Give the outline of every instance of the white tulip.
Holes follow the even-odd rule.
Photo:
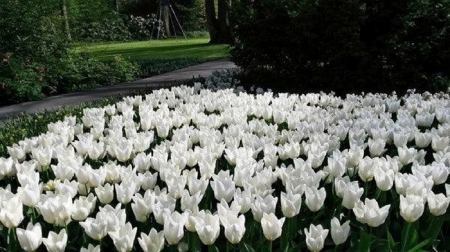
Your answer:
[[[345,174],[346,170],[346,162],[345,158],[340,158],[335,157],[331,158],[328,158],[328,169],[333,178],[341,177]]]
[[[290,191],[288,191],[288,193],[281,192],[281,199],[280,197],[281,203],[281,209],[283,213],[283,215],[289,218],[296,216],[300,211],[302,200],[302,195],[300,194],[294,194]]]
[[[374,199],[370,199],[366,198],[364,203],[360,201],[356,203],[352,210],[355,215],[357,220],[362,223],[367,223],[371,227],[377,227],[384,223],[389,211],[391,205],[390,204],[380,208],[377,201]]]
[[[432,139],[432,134],[428,132],[424,133],[418,132],[415,135],[415,145],[419,148],[425,148],[431,143]]]
[[[117,230],[108,232],[109,235],[112,239],[114,243],[115,248],[119,251],[122,252],[127,252],[132,250],[135,238],[137,232],[137,228],[135,227],[133,228],[131,224],[129,222],[124,225],[120,225],[118,229]]]
[[[40,171],[43,171],[49,168],[53,154],[53,149],[49,147],[40,147],[36,148],[33,148],[32,151],[33,159],[34,159],[38,162]]]
[[[318,189],[315,187],[307,187],[305,191],[305,203],[309,209],[310,211],[315,212],[319,211],[322,207],[324,204],[326,196],[326,192],[324,187],[320,188],[322,189]]]
[[[202,200],[204,195],[199,191],[195,194],[191,196],[188,190],[186,189],[184,190],[183,190],[180,202],[181,204],[181,210],[184,211],[187,209],[188,209],[194,212],[198,211],[198,205],[201,201]]]
[[[104,219],[98,218],[87,218],[84,222],[80,222],[80,224],[84,229],[87,235],[93,239],[98,241],[104,238],[107,234],[107,223]]]
[[[133,164],[137,171],[141,173],[144,173],[148,171],[151,165],[151,154],[148,154],[148,155],[142,152],[135,156],[133,160]]]
[[[115,184],[116,197],[118,201],[122,203],[122,204],[126,204],[130,202],[136,191],[137,186],[135,182],[133,181],[129,181],[129,183],[122,181],[123,182],[119,184]]]
[[[261,224],[263,231],[263,233],[267,240],[272,241],[276,239],[281,236],[282,231],[282,227],[284,223],[285,219],[285,216],[280,219],[277,218],[274,213],[263,213],[263,216],[261,220]]]
[[[398,147],[397,150],[398,150],[399,160],[403,165],[406,165],[414,161],[415,158],[417,153],[417,149],[413,148],[402,147]]]
[[[67,234],[65,229],[62,229],[57,235],[54,231],[49,231],[48,238],[43,238],[42,240],[44,244],[48,251],[52,252],[53,251],[57,252],[64,251],[66,247],[68,238]]]
[[[210,213],[206,213],[204,217],[205,218],[196,218],[195,221],[195,228],[198,235],[203,244],[207,245],[211,245],[215,242],[219,235],[220,231],[220,225],[219,216],[217,215],[213,215]]]
[[[382,139],[379,139],[373,140],[369,138],[368,143],[369,150],[371,157],[375,157],[380,156],[386,151],[385,146],[386,142]],[[395,136],[394,138],[394,143],[395,141]]]
[[[145,191],[154,189],[158,180],[158,173],[152,173],[149,171],[147,171],[142,174],[138,174],[141,178],[142,183],[141,185],[141,189],[145,190]]]
[[[255,201],[251,203],[251,209],[253,216],[254,219],[258,222],[260,222],[262,217],[263,217],[263,213],[275,213],[275,210],[278,199],[277,197],[274,197],[270,194],[263,198],[261,196],[257,195],[256,194],[256,199]]]
[[[97,198],[93,194],[89,194],[88,197],[82,196],[75,200],[74,200],[72,213],[71,215],[72,219],[79,221],[84,221],[93,211],[95,207]]]
[[[39,202],[42,190],[42,189],[38,184],[32,185],[34,184],[27,184],[23,187],[19,187],[17,190],[19,196],[20,194],[20,199],[23,205],[25,205],[29,207],[33,207]]]
[[[400,214],[406,221],[410,223],[414,222],[419,219],[422,215],[424,211],[424,202],[422,197],[410,194],[407,194],[407,196],[400,195]]]
[[[313,224],[310,224],[309,230],[305,228],[304,230],[306,237],[306,243],[309,250],[314,252],[319,251],[323,249],[325,240],[329,232],[329,230],[328,229],[324,229],[321,225],[314,226]]]
[[[173,245],[178,244],[178,243],[184,235],[184,227],[186,220],[187,219],[185,214],[181,214],[177,212],[174,212],[171,214],[164,215],[164,234],[165,238],[169,245]]]
[[[41,245],[42,241],[42,231],[40,223],[36,223],[34,226],[32,223],[28,223],[26,229],[17,228],[16,233],[17,231],[17,237],[20,245],[23,250],[30,251],[34,251]]]
[[[113,186],[109,183],[102,186],[100,185],[99,187],[95,188],[95,192],[99,200],[102,204],[109,204],[114,198],[114,186]]]
[[[241,214],[238,218],[234,218],[233,221],[228,220],[226,223],[222,222],[225,230],[225,236],[229,242],[233,244],[237,244],[240,242],[244,235],[246,231],[245,224],[245,216]]]
[[[359,186],[357,181],[353,181],[353,182],[347,184],[347,185],[344,190],[343,194],[343,198],[342,205],[346,208],[351,210],[360,199],[365,190]]]
[[[374,171],[378,168],[379,164],[379,159],[377,158],[371,158],[366,156],[365,158],[360,161],[359,165],[358,174],[362,181],[363,180],[365,182],[371,181],[373,179],[374,175]]]
[[[345,223],[341,225],[339,221],[335,216],[331,221],[331,235],[333,242],[337,245],[344,243],[347,239],[349,235],[350,231],[350,222],[349,220],[345,222]]]
[[[383,191],[387,191],[391,189],[393,185],[394,179],[394,172],[393,170],[389,170],[385,171],[380,167],[379,167],[375,170],[374,174],[375,180],[378,188]]]
[[[241,188],[237,188],[234,195],[234,201],[235,201],[239,204],[240,208],[240,213],[244,214],[250,210],[251,208],[252,202],[254,198],[250,191],[245,191],[247,190],[241,191]]]
[[[152,228],[149,233],[148,235],[142,232],[140,238],[138,238],[138,241],[140,246],[144,252],[157,252],[161,251],[164,247],[164,232],[162,231],[158,232],[153,228]]]
[[[450,198],[441,193],[437,194],[437,195],[432,192],[431,191],[428,195],[427,200],[429,209],[431,214],[435,216],[439,216],[445,214],[449,205],[450,201]]]
[[[231,201],[234,195],[235,191],[235,184],[233,180],[233,176],[229,174],[229,170],[225,171],[221,170],[217,175],[215,174],[212,175],[213,180],[210,183],[212,190],[213,188],[215,198],[220,201],[222,198],[229,202]]]
[[[66,226],[70,222],[73,209],[73,202],[71,197],[68,193],[63,195],[59,194],[55,195],[46,195],[45,199],[42,194],[41,199],[37,206],[45,221],[52,224],[62,227]]]

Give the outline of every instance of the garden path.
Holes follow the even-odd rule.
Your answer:
[[[194,77],[209,77],[214,71],[219,70],[235,68],[237,66],[227,59],[221,59],[192,66],[174,71],[128,83],[123,83],[111,86],[107,86],[92,90],[85,91],[54,96],[49,97],[42,100],[22,103],[14,105],[0,107],[0,128],[2,124],[2,121],[10,117],[26,114],[54,110],[69,105],[75,105],[84,102],[122,94],[124,95],[141,90],[150,90],[159,88],[168,87],[175,85],[182,81],[188,80]]]

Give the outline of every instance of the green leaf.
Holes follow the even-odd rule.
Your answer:
[[[417,224],[417,222],[413,223],[406,223],[403,228],[402,230],[401,237],[401,252],[406,251],[407,251],[416,245],[418,241]]]
[[[412,248],[413,249],[408,250],[408,252],[414,252],[418,251],[423,247],[427,245],[430,241],[430,239],[427,239],[423,241]]]
[[[422,233],[423,237],[428,238],[430,243],[434,241],[439,235],[442,231],[441,228],[444,222],[449,220],[450,215],[444,215],[442,216],[437,216],[439,217],[434,216],[430,217],[432,218],[430,222],[429,223],[429,227],[426,229],[423,230],[426,232]]]
[[[388,244],[389,251],[396,251],[396,250],[397,242],[396,244],[389,230],[387,230]]]
[[[357,251],[363,252],[368,251],[370,251],[370,247],[371,245],[372,239],[371,235],[362,230],[361,230],[359,242],[358,249]]]
[[[253,247],[248,244],[244,242],[245,243],[240,244],[239,249],[240,251],[249,252],[256,252],[254,248],[253,250]]]

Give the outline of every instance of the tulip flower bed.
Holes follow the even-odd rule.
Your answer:
[[[447,211],[450,200],[449,172],[450,168],[450,101],[448,95],[412,94],[402,97],[381,94],[349,95],[344,99],[327,94],[294,95],[265,93],[256,95],[234,92],[230,89],[215,91],[183,86],[156,91],[144,96],[127,97],[114,105],[85,109],[82,117],[67,117],[62,121],[49,124],[47,133],[21,141],[7,149],[10,156],[0,158],[0,251],[38,250],[61,251],[161,251],[299,251],[303,250],[364,251],[372,250],[395,251],[443,250],[450,247],[450,216]]]

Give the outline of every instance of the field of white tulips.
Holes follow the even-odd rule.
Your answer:
[[[237,93],[230,89],[213,91],[184,86],[158,90],[143,96],[127,97],[112,106],[85,109],[82,117],[70,117],[48,125],[48,133],[25,139],[8,148],[9,157],[0,157],[0,251],[145,251],[369,251],[397,251],[444,250],[450,248],[450,215],[448,211],[450,200],[450,100],[447,94],[409,94],[403,97],[381,94],[349,95],[344,99],[328,94],[289,95],[267,92],[260,94]]]

